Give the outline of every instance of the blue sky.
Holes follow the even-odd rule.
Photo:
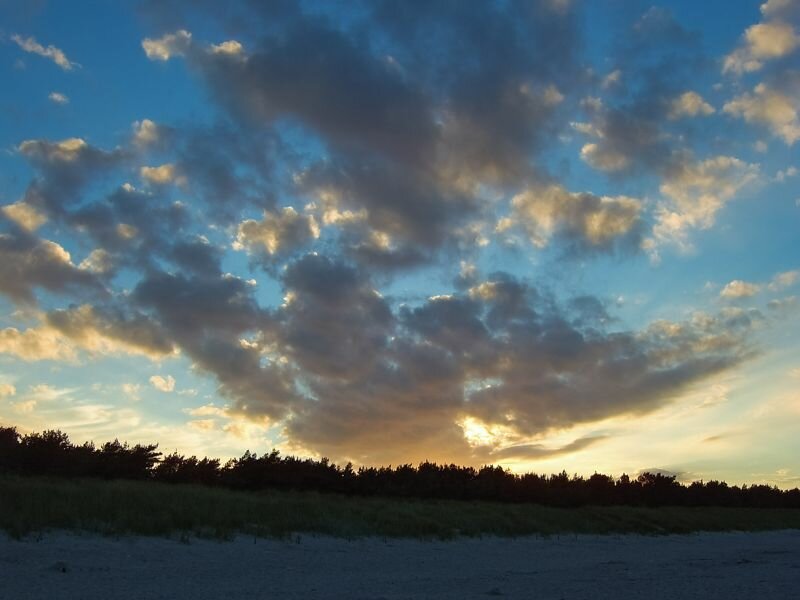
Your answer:
[[[516,470],[627,473],[659,467],[685,478],[798,484],[800,228],[800,103],[800,4],[795,0],[740,2],[583,2],[572,0],[485,3],[393,2],[198,3],[167,1],[0,3],[0,107],[0,380],[0,420],[26,431],[61,427],[77,440],[159,441],[165,449],[224,457],[272,449],[366,464],[435,460],[474,464],[495,463]]]

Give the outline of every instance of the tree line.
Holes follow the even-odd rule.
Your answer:
[[[500,467],[489,465],[478,468],[428,462],[385,467],[353,467],[352,463],[341,467],[324,458],[319,460],[282,455],[276,450],[260,455],[248,452],[223,464],[219,459],[160,453],[157,444],[131,445],[116,440],[97,446],[93,443],[73,444],[66,433],[56,430],[21,435],[14,427],[0,427],[0,473],[28,476],[144,480],[175,484],[195,484],[245,490],[285,489],[336,493],[352,495],[533,503],[558,507],[573,507],[587,505],[756,507],[761,508],[800,508],[800,489],[783,490],[769,485],[732,485],[719,481],[679,483],[674,475],[646,472],[634,477],[623,475],[618,478],[596,473],[589,477],[563,473],[548,475],[512,473]]]

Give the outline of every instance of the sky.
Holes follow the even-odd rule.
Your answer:
[[[0,422],[24,432],[60,428],[74,440],[159,442],[161,450],[226,458],[269,450],[365,465],[441,462],[500,465],[515,471],[628,474],[660,468],[684,481],[719,479],[796,487],[800,475],[800,0],[673,2],[546,0],[479,2],[384,0],[341,2],[92,1],[0,2]]]

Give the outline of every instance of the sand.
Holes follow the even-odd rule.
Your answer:
[[[135,537],[116,539],[88,535],[50,534],[17,542],[0,536],[0,597],[4,599],[113,599],[336,598],[361,599],[440,598],[620,599],[735,598],[796,598],[800,592],[800,531],[680,535],[657,537],[634,536],[588,536],[462,539],[448,542],[374,539],[348,540],[306,536],[284,541],[240,537],[228,542],[193,540],[186,544],[176,540]]]

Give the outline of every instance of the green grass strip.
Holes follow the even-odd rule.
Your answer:
[[[0,477],[0,529],[15,537],[51,530],[85,531],[108,535],[195,536],[225,539],[240,533],[268,537],[285,537],[299,533],[318,534],[349,538],[369,536],[444,539],[460,536],[500,536],[633,533],[644,534],[689,533],[703,531],[749,531],[800,528],[800,510],[785,509],[661,507],[588,507],[565,509],[523,504],[350,497],[310,492],[239,492],[223,489],[144,482]]]

